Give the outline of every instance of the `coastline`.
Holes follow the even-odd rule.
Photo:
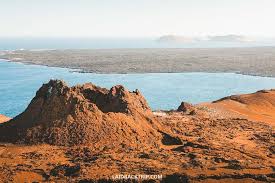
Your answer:
[[[274,78],[275,76],[268,76],[256,74],[248,74],[237,72],[229,72],[231,71],[226,72],[222,72],[216,71],[218,72],[197,71],[178,72],[127,72],[123,73],[119,72],[97,72],[85,71],[81,69],[77,68],[65,67],[57,66],[46,64],[38,64],[34,62],[30,62],[26,60],[12,60],[3,58],[2,59],[0,55],[0,61],[9,62],[26,65],[36,66],[40,66],[44,67],[51,68],[68,69],[69,72],[82,73],[99,74],[116,74],[120,75],[125,74],[129,75],[134,74],[175,74],[186,73],[184,74],[191,73],[199,73],[218,74],[234,74],[248,76],[263,77],[270,78]]]
[[[80,50],[48,50],[30,51],[26,50],[6,51],[0,51],[0,58],[14,62],[18,62],[26,64],[41,65],[52,67],[66,68],[78,71],[75,72],[87,73],[110,74],[132,74],[155,73],[179,73],[196,72],[219,73],[232,73],[255,76],[270,77],[275,77],[275,65],[272,61],[275,57],[275,51],[273,47],[260,47],[258,48],[225,48],[185,49],[108,49],[102,50],[98,49]]]

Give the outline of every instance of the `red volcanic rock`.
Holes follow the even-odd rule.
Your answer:
[[[104,112],[118,112],[131,114],[138,113],[142,113],[151,114],[151,110],[146,101],[139,91],[137,90],[133,92],[126,91],[128,90],[123,87],[124,86],[118,85],[113,87],[109,90],[102,88],[97,87],[91,84],[85,84],[84,87],[83,93],[87,99],[96,104],[99,109]]]
[[[182,112],[190,114],[193,114],[195,111],[195,107],[191,104],[186,102],[182,102],[178,108],[177,110],[178,112]]]
[[[0,126],[1,141],[5,141],[19,143],[46,143],[65,146],[83,144],[90,144],[93,146],[112,146],[116,145],[137,146],[142,143],[144,145],[155,145],[161,140],[162,134],[158,132],[159,128],[158,122],[154,120],[152,113],[146,101],[139,91],[130,92],[122,86],[118,85],[113,87],[109,90],[98,87],[90,83],[71,87],[67,86],[63,81],[56,80],[52,80],[48,83],[43,85],[37,92],[35,96],[25,111],[10,121]]]
[[[2,123],[10,120],[11,118],[5,116],[0,114],[0,123]]]

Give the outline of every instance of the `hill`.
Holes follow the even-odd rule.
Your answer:
[[[213,102],[210,106],[218,108],[221,108],[230,112],[233,113],[241,115],[241,116],[254,121],[258,121],[265,122],[270,124],[275,125],[275,90],[262,90],[251,94],[235,95],[223,98],[219,100]]]

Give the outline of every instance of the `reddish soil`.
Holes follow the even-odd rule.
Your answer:
[[[235,95],[223,98],[219,100],[207,105],[209,107],[218,108],[216,109],[221,109],[224,111],[235,114],[247,119],[254,121],[264,122],[274,126],[275,124],[275,90],[262,90],[255,93],[249,94],[239,95]]]
[[[152,180],[152,182],[268,182],[275,181],[275,155],[275,138],[273,118],[275,111],[275,91],[261,91],[254,94],[227,97],[210,104],[192,105],[183,102],[176,111],[164,111],[152,112],[144,98],[139,91],[130,92],[122,86],[114,86],[110,90],[90,84],[68,87],[63,81],[52,80],[40,88],[32,101],[25,111],[13,119],[0,125],[0,181],[5,182],[76,182],[113,181],[112,176],[119,174],[163,174],[162,180]],[[257,110],[261,110],[260,114]]]

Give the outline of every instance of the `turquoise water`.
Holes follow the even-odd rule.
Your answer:
[[[164,73],[142,74],[105,74],[83,73],[72,72],[72,70],[67,69],[33,65],[27,65],[0,60],[0,113],[12,117],[20,113],[24,110],[35,95],[35,93],[42,84],[53,78],[65,80],[70,86],[78,83],[91,82],[97,85],[109,88],[114,85],[121,84],[125,86],[130,90],[134,90],[137,88],[143,93],[152,109],[174,109],[179,105],[181,101],[185,101],[193,103],[197,103],[215,100],[229,95],[236,94],[254,92],[258,90],[265,89],[275,88],[275,78],[249,76],[231,73]]]

